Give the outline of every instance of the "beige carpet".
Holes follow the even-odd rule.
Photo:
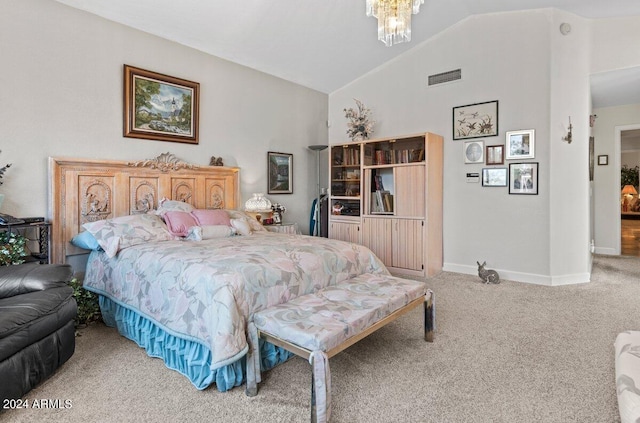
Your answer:
[[[640,258],[595,256],[592,283],[565,287],[547,287],[504,281],[499,285],[483,285],[477,277],[445,272],[428,282],[436,294],[437,329],[435,344],[422,341],[422,312],[417,309],[330,360],[333,382],[333,422],[619,422],[615,390],[613,344],[617,333],[629,329],[640,329]],[[24,398],[71,400],[72,408],[13,410],[0,414],[0,420],[15,422],[178,422],[186,421],[237,422],[305,422],[309,420],[310,367],[304,360],[296,358],[265,374],[257,397],[247,398],[241,386],[223,394],[212,387],[204,391],[197,391],[186,378],[166,368],[160,360],[149,358],[143,350],[103,325],[94,325],[83,330],[77,340],[76,354],[51,378]]]

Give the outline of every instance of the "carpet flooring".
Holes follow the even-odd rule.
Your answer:
[[[437,325],[435,343],[423,342],[422,309],[416,309],[331,359],[333,422],[619,422],[614,376],[614,339],[620,331],[640,328],[640,258],[595,256],[591,283],[578,285],[550,287],[505,281],[498,285],[485,285],[475,276],[444,272],[428,281],[436,296]],[[310,367],[303,359],[295,358],[264,374],[258,396],[249,399],[241,386],[222,394],[213,386],[203,391],[196,390],[185,377],[166,368],[161,360],[150,358],[134,343],[101,324],[94,324],[80,331],[74,356],[51,378],[25,396],[29,400],[68,400],[70,408],[9,410],[0,413],[0,420],[14,422],[292,422],[309,422]]]

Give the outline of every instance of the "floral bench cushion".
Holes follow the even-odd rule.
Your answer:
[[[640,331],[625,331],[618,335],[615,342],[615,364],[616,384],[619,410],[622,423],[636,423],[640,421]]]
[[[310,351],[328,351],[338,346],[348,339],[362,332],[395,311],[426,294],[425,283],[403,279],[387,275],[364,274],[318,292],[298,297],[291,301],[254,314],[254,323],[258,330],[276,335],[280,338]]]
[[[270,341],[308,359],[312,367],[312,422],[325,423],[331,418],[331,378],[328,359],[363,336],[389,322],[392,318],[417,305],[423,300],[425,305],[425,340],[432,342],[435,316],[432,291],[427,290],[424,283],[395,277],[384,274],[363,274],[336,285],[325,288],[315,293],[298,297],[291,301],[256,313],[248,325],[251,348],[247,358],[247,395],[255,397],[260,379],[259,368],[258,331]]]

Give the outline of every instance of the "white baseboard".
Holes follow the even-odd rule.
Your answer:
[[[507,280],[535,284],[539,285],[554,286],[577,284],[590,282],[590,273],[575,274],[558,276],[550,276],[528,273],[518,272],[501,269],[495,269],[499,274],[501,280]],[[452,272],[473,275],[477,275],[477,266],[462,265],[450,263],[444,263],[442,270]]]
[[[594,249],[595,254],[610,255],[619,255],[614,248],[602,247],[595,247],[595,251]]]

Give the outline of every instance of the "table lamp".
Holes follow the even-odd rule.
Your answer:
[[[638,193],[636,189],[633,185],[625,185],[622,190],[621,194],[623,195],[623,202],[622,204],[623,212],[628,212],[629,197],[635,195],[639,194]]]

